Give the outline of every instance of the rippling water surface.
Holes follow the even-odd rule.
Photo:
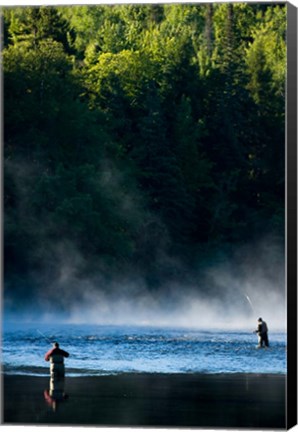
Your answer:
[[[123,372],[196,373],[234,373],[238,372],[253,373],[286,373],[286,333],[274,332],[269,332],[270,344],[270,349],[256,349],[257,341],[256,335],[251,332],[219,331],[204,331],[181,328],[131,327],[88,325],[67,325],[5,324],[3,329],[2,342],[2,365],[5,373],[39,375],[48,375],[49,364],[44,361],[44,355],[51,347],[50,341],[59,341],[61,347],[70,353],[70,357],[66,361],[67,376],[118,374]],[[43,337],[42,332],[48,340]]]

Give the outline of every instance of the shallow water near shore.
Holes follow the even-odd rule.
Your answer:
[[[50,392],[52,387],[50,377],[43,377],[19,375],[4,375],[4,424],[37,424],[115,426],[205,427],[238,428],[285,428],[285,375],[278,374],[140,374],[129,373],[105,376],[66,377],[63,383],[55,383],[55,391]]]
[[[266,349],[256,349],[257,337],[251,331],[201,330],[185,328],[163,328],[144,326],[122,326],[58,324],[54,325],[42,324],[25,324],[5,323],[3,329],[3,340],[2,359],[3,369],[6,374],[48,376],[48,365],[44,360],[44,354],[51,346],[50,341],[59,341],[61,347],[70,353],[70,357],[66,360],[67,376],[84,376],[107,375],[125,373],[167,373],[172,374],[185,373],[203,373],[207,374],[222,373],[255,373],[286,374],[286,334],[282,332],[269,332],[270,348]]]

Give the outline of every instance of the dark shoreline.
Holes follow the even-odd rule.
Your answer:
[[[285,404],[286,376],[280,374],[164,374],[127,373],[118,375],[78,377],[66,377],[64,383],[55,383],[55,394],[59,400],[53,403],[49,395],[50,383],[49,377],[13,375],[2,375],[3,424],[19,425],[34,424],[51,424],[68,425],[153,427],[226,428],[284,429],[286,427]]]

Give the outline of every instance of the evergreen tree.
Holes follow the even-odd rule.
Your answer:
[[[10,290],[23,296],[25,290],[40,292],[46,277],[61,281],[59,263],[66,250],[74,252],[76,264],[70,278],[73,282],[87,275],[95,280],[111,280],[117,273],[119,280],[133,271],[142,276],[152,289],[171,280],[196,275],[198,260],[211,259],[217,251],[226,251],[251,240],[265,231],[284,237],[284,165],[286,30],[286,6],[279,4],[205,4],[121,5],[3,8],[4,131],[5,277]],[[66,288],[71,292],[71,282]]]

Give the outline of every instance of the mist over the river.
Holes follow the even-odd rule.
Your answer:
[[[39,174],[31,164],[6,162],[6,172],[14,176],[18,220],[32,242],[23,247],[24,256],[14,258],[22,270],[23,264],[21,258],[26,262],[26,277],[17,281],[18,273],[10,269],[13,281],[11,290],[9,276],[5,282],[4,308],[6,320],[15,321],[33,321],[51,323],[61,322],[81,324],[138,325],[190,327],[208,329],[254,329],[259,316],[268,322],[269,329],[286,329],[285,264],[283,238],[277,235],[265,233],[262,237],[228,244],[217,242],[213,250],[210,244],[189,245],[194,252],[194,257],[189,258],[190,252],[186,250],[178,255],[168,252],[173,249],[173,234],[161,218],[145,206],[142,197],[132,183],[125,187],[125,175],[108,160],[104,160],[99,174],[92,179],[97,188],[118,212],[126,223],[134,227],[135,247],[135,260],[124,256],[130,250],[121,243],[122,238],[112,240],[118,247],[110,249],[109,254],[84,253],[81,239],[77,238],[71,227],[69,233],[63,232],[61,238],[53,240],[53,235],[60,227],[60,221],[44,213],[29,217],[32,211],[30,191]],[[102,230],[99,242],[110,242],[109,235]],[[7,215],[6,220],[8,227],[13,223],[11,217]]]
[[[61,322],[83,324],[141,325],[191,327],[209,329],[254,329],[259,316],[267,321],[269,328],[284,330],[286,325],[285,277],[284,270],[283,249],[272,236],[261,241],[239,248],[229,260],[222,257],[218,261],[191,275],[186,275],[185,282],[180,279],[161,282],[159,286],[152,289],[139,272],[120,277],[116,275],[108,282],[99,271],[94,278],[82,278],[79,273],[80,266],[84,260],[78,251],[66,244],[59,249],[60,264],[53,274],[57,277],[46,280],[46,275],[39,275],[42,288],[29,307],[7,296],[5,304],[6,317],[10,320],[39,321],[51,323]],[[182,263],[176,262],[177,266],[182,272]]]
[[[201,244],[199,253],[188,260],[191,264],[183,262],[182,258],[169,253],[172,239],[164,223],[151,213],[145,217],[140,208],[140,200],[130,190],[121,195],[121,176],[107,164],[104,171],[104,183],[100,183],[100,188],[107,188],[121,212],[134,222],[139,220],[138,244],[141,261],[127,260],[116,255],[108,258],[103,255],[86,256],[75,240],[70,238],[52,239],[52,223],[42,216],[35,224],[35,237],[26,249],[26,259],[29,263],[34,262],[26,279],[14,280],[13,290],[7,277],[4,299],[4,308],[7,319],[18,321],[23,320],[33,321],[129,325],[180,326],[203,328],[236,328],[243,329],[255,327],[256,320],[261,317],[268,322],[269,328],[284,329],[286,312],[285,285],[285,255],[283,239],[275,235],[265,234],[258,239],[227,245],[218,243],[213,250],[207,245]],[[27,215],[29,195],[24,179],[30,178],[28,171],[18,170],[17,180],[20,176],[19,199],[19,215]],[[32,219],[24,217],[23,224],[33,226]],[[55,229],[60,225],[56,222]]]

